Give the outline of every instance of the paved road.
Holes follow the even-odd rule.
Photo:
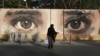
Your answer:
[[[20,44],[22,45],[18,44],[0,44],[0,56],[100,56],[100,46],[91,45],[90,43],[90,45],[85,43],[73,42],[72,45],[68,44],[64,45],[55,45],[53,49],[48,49],[44,46],[39,45],[25,44]]]

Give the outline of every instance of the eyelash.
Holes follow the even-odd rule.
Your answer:
[[[77,19],[86,23],[86,24],[90,24],[90,20],[89,20],[84,16],[80,17],[76,18],[78,19],[71,18],[73,19],[68,22],[69,23],[71,21],[76,20],[77,20]],[[70,18],[69,17],[69,19],[70,19]]]
[[[34,24],[35,27],[37,27],[37,22],[36,24],[35,19],[34,21],[31,17],[27,16],[20,16],[18,17],[17,17],[12,20],[11,21],[11,25],[15,27],[15,26],[18,22],[22,22],[27,21]],[[21,26],[23,26],[22,24]]]
[[[84,27],[86,28],[79,30],[69,30],[73,33],[83,33],[87,31],[87,28],[88,30],[91,24],[91,21],[87,18],[85,17],[87,16],[77,16],[77,18],[73,17],[67,18],[72,20],[66,20],[65,23],[64,28],[68,28],[68,24],[70,24],[70,23],[75,21],[78,20],[79,22],[83,22],[85,26]]]

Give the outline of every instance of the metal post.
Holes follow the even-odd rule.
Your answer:
[[[54,0],[54,10],[55,8],[56,0]]]
[[[4,0],[2,0],[3,6],[4,9]]]
[[[70,32],[70,46],[72,43],[71,31]]]
[[[26,0],[23,1],[26,3],[26,8],[28,8],[28,4]]]
[[[26,1],[26,8],[28,8],[28,3]]]

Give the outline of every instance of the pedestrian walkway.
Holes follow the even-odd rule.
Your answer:
[[[0,45],[32,45],[32,44],[28,42],[22,43],[24,42],[0,42]]]
[[[57,46],[58,45],[82,45],[80,46],[91,45],[100,46],[100,41],[71,41],[71,44],[70,41],[57,41],[53,44]],[[35,44],[43,46],[47,46],[49,44],[45,44],[44,42],[37,42],[33,43],[27,42],[0,42],[0,45],[34,45]]]
[[[87,43],[92,43],[96,44],[96,42],[98,42],[99,45],[100,43],[99,41],[94,41],[95,42],[91,41],[87,41],[89,42],[83,41],[72,41],[72,43],[70,46],[70,41],[56,41],[54,45],[53,49],[48,49],[46,46],[48,45],[43,43],[45,42],[28,43],[30,42],[22,43],[8,42],[0,42],[0,55],[3,56],[100,56],[100,47],[98,46],[92,45]]]
[[[79,43],[81,42],[72,41],[70,44],[70,41],[57,41],[53,44],[57,46],[60,45],[69,45],[67,46],[72,45],[78,45],[82,46],[83,45],[84,46],[89,44],[83,43]],[[47,46],[48,44],[46,42],[46,44],[43,42],[37,42],[34,44],[42,45],[43,46]]]

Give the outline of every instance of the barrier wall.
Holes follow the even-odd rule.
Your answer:
[[[10,41],[16,41],[21,38],[22,38],[22,42],[23,41],[27,38],[29,41],[33,41],[34,39],[38,39],[39,41],[45,39],[46,39],[47,35],[47,31],[49,26],[51,25],[49,24],[54,24],[54,27],[57,32],[60,32],[57,35],[56,40],[69,40],[71,38],[73,40],[100,40],[100,17],[99,10],[88,10],[72,9],[0,9],[0,39],[10,39]]]

